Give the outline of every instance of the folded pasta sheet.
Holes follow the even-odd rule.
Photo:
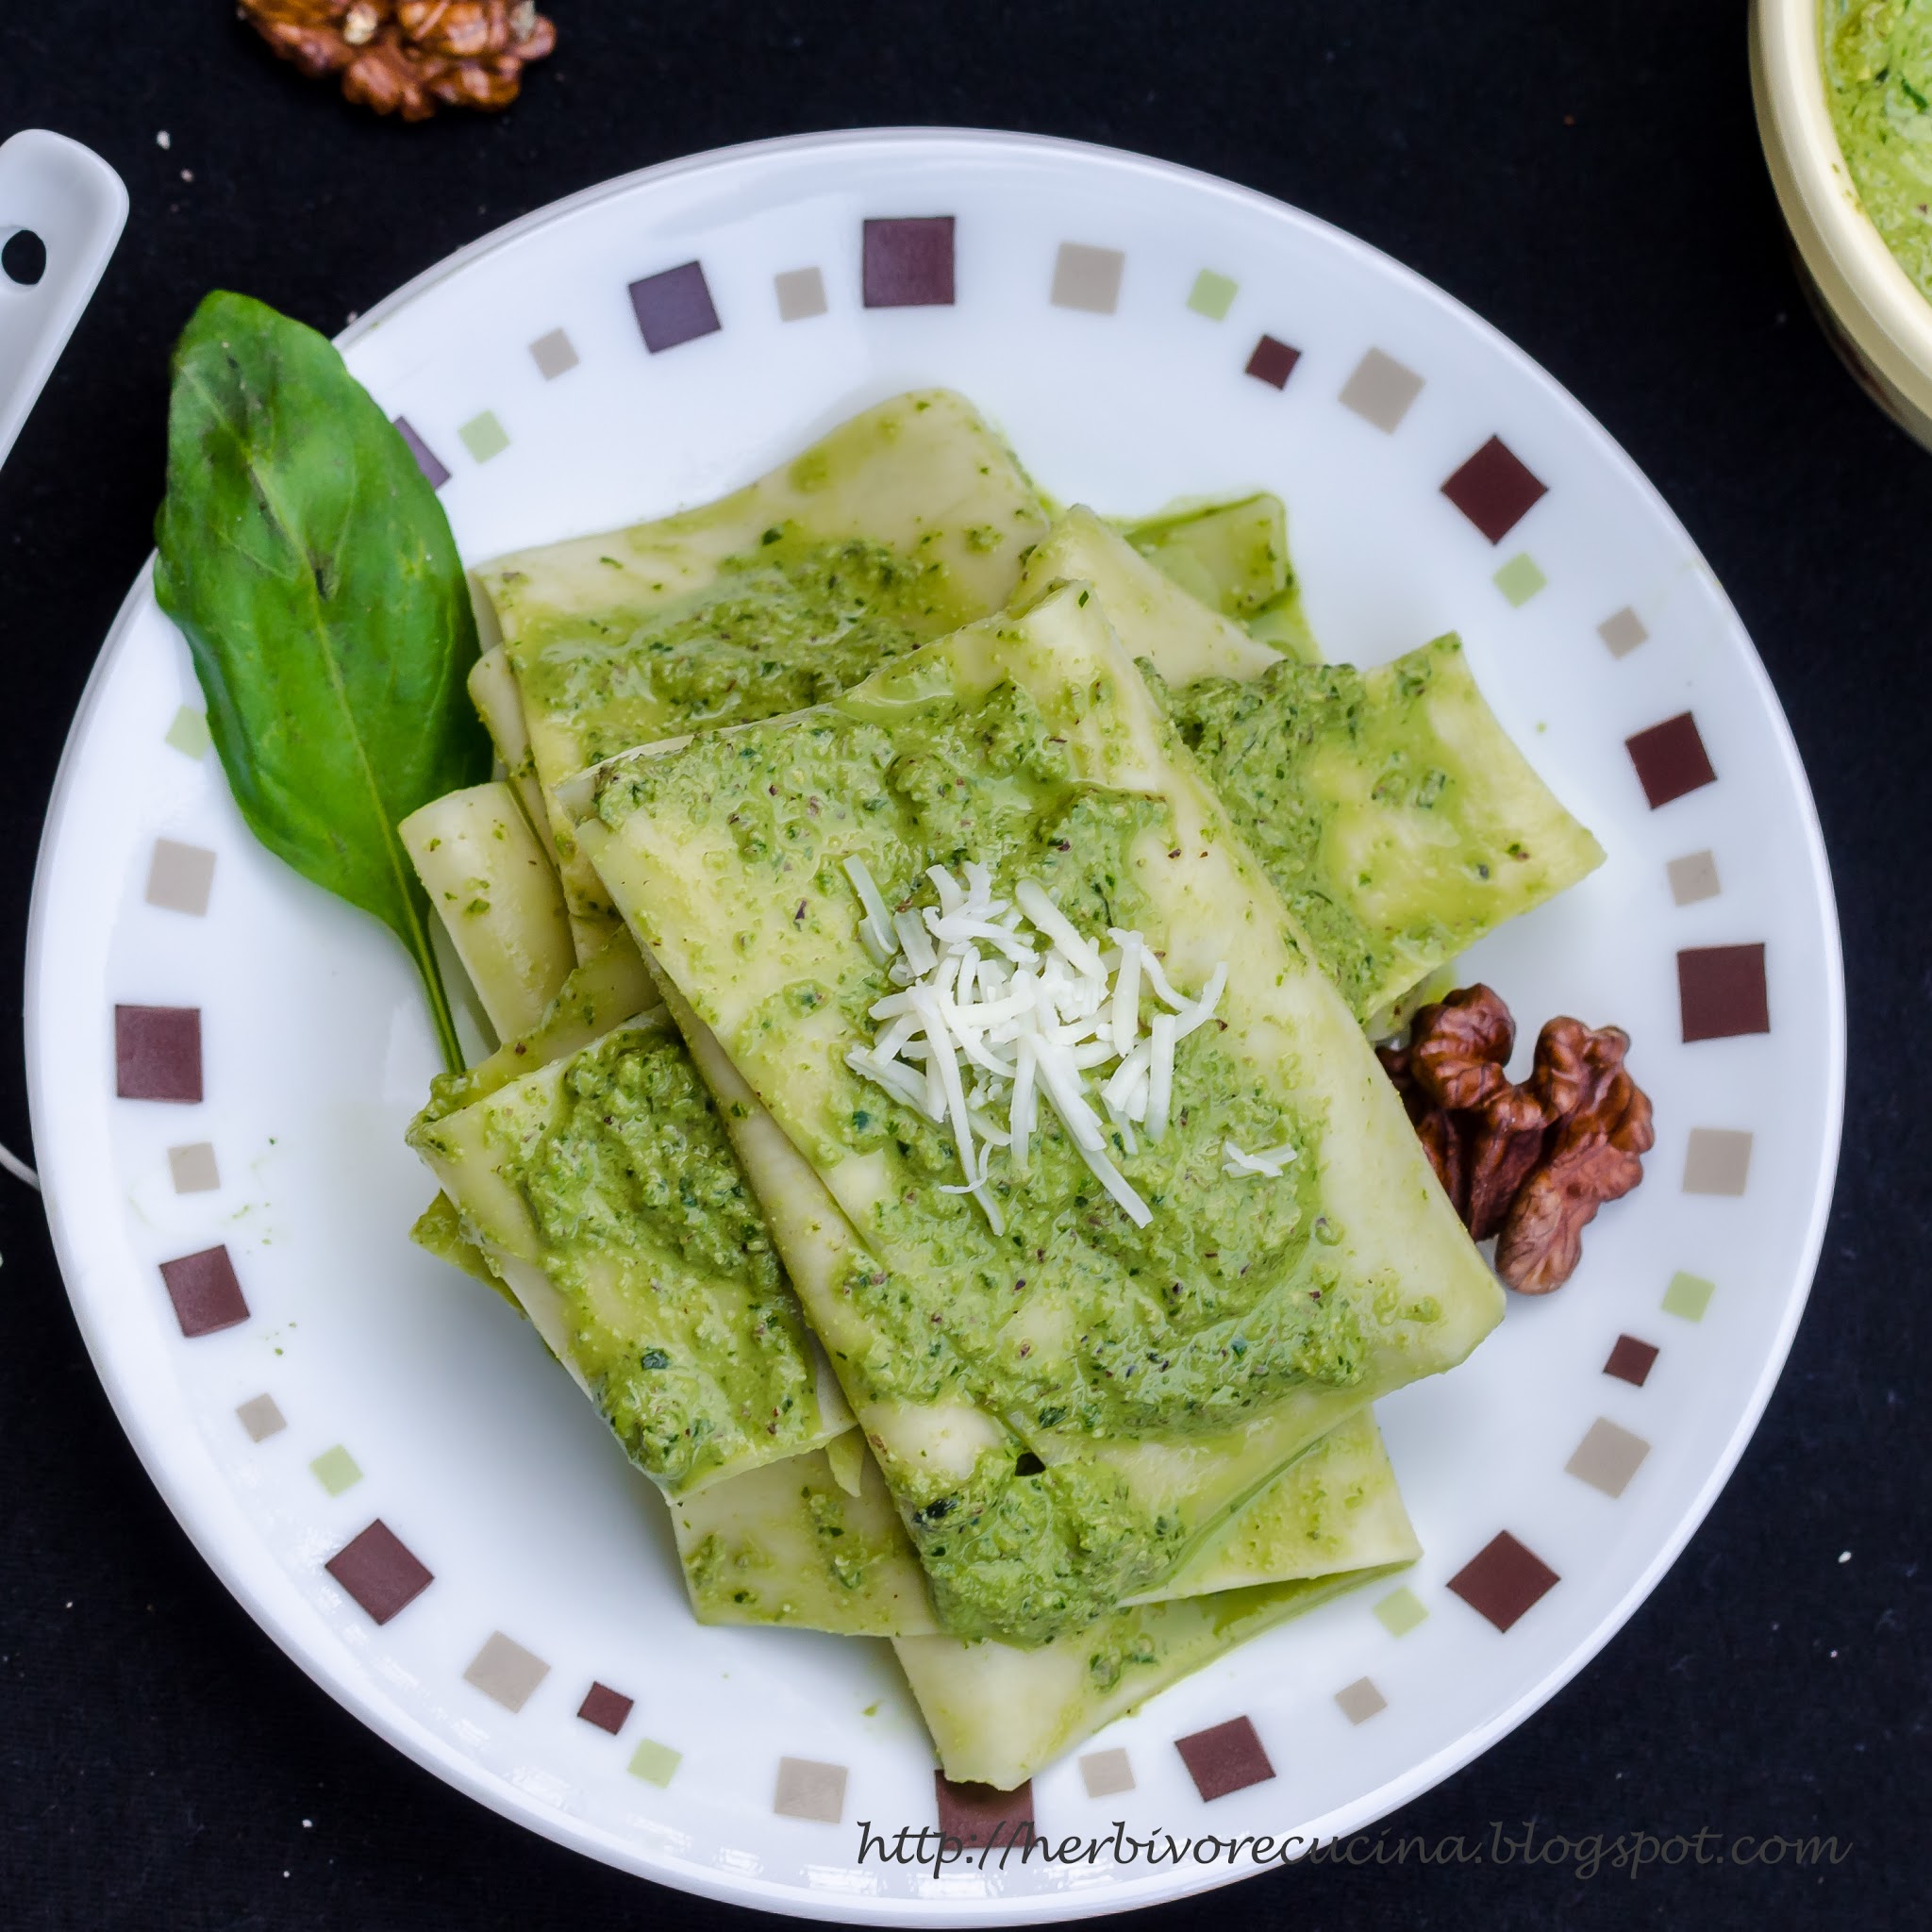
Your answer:
[[[689,1591],[699,1622],[726,1624],[780,1624],[853,1635],[908,1637],[941,1633],[918,1560],[874,1457],[862,1453],[857,1493],[841,1482],[823,1450],[761,1467],[674,1502],[673,1514]],[[1202,1595],[1412,1560],[1419,1552],[1371,1410],[1364,1409],[1337,1426],[1301,1455],[1240,1514],[1228,1535],[1154,1593],[1158,1600]]]
[[[1411,1561],[1421,1554],[1372,1409],[1363,1407],[1309,1446],[1236,1518],[1230,1531],[1141,1601],[1164,1601]]]
[[[518,1299],[549,1347],[588,1393],[634,1462],[674,1496],[822,1444],[853,1422],[809,1335],[710,1099],[669,1018],[658,1008],[512,1079],[481,1071],[417,1119],[409,1137],[458,1212],[460,1229]],[[434,1216],[426,1231],[448,1253],[447,1228]]]
[[[716,1624],[775,1624],[856,1636],[887,1637],[939,1629],[919,1561],[873,1457],[861,1455],[857,1495],[841,1484],[824,1449],[764,1466],[673,1503],[671,1510],[687,1587],[697,1621]]]
[[[1260,1631],[1413,1561],[1419,1550],[1373,1419],[1365,1410],[1308,1450],[1275,1482],[1266,1515],[1252,1514],[1266,1541],[1250,1541],[1202,1571],[1228,1579],[1214,1591],[1124,1607],[1091,1626],[1034,1649],[940,1636],[901,1637],[894,1646],[950,1778],[1011,1788],[1112,1720]],[[1268,1580],[1257,1582],[1244,1573],[1257,1556],[1267,1563]]]
[[[657,1008],[661,1002],[654,979],[626,935],[569,973],[534,1027],[504,1041],[486,1058],[459,1073],[444,1073],[432,1077],[431,1097],[417,1124],[434,1121],[472,1104],[529,1073],[569,1057],[624,1022]]]
[[[485,1255],[463,1230],[460,1213],[448,1196],[439,1191],[409,1229],[409,1238],[417,1246],[491,1290],[521,1315],[523,1305],[492,1271]]]
[[[1078,505],[1058,516],[1045,538],[1029,552],[1009,608],[1022,612],[1062,583],[1084,584],[1097,596],[1119,642],[1132,658],[1147,659],[1165,682],[1179,685],[1212,676],[1239,679],[1257,677],[1278,660],[1280,654],[1270,644],[1259,641],[1133,547],[1090,509]]]
[[[1369,671],[1282,661],[1249,682],[1209,677],[1171,692],[1174,718],[1344,994],[1365,1021],[1507,920],[1534,908],[1594,870],[1605,857],[1595,838],[1564,809],[1496,721],[1474,678],[1459,639],[1450,634]]]
[[[1274,493],[1257,492],[1242,498],[1191,506],[1144,520],[1120,522],[1115,526],[1135,550],[1203,604],[1275,649],[1311,663],[1323,658],[1306,620],[1288,543],[1286,507]]]
[[[575,850],[569,818],[555,806],[558,784],[609,754],[691,729],[784,713],[843,691],[886,660],[1001,607],[1013,590],[1023,555],[1046,527],[1039,498],[1010,453],[960,396],[936,390],[905,395],[863,412],[770,475],[714,504],[647,524],[504,557],[475,572],[494,608],[521,703],[529,766],[545,799],[580,950],[615,923],[598,880]],[[491,687],[500,742],[516,737],[499,680]],[[523,768],[524,746],[505,748],[513,774]]]
[[[1391,1565],[1142,1606],[1031,1650],[990,1641],[969,1643],[948,1637],[900,1639],[894,1646],[949,1779],[1012,1790],[1054,1758],[1171,1685],[1262,1632],[1402,1567]]]
[[[1602,848],[1544,785],[1489,709],[1456,636],[1446,636],[1371,671],[1276,658],[1224,618],[1174,593],[1131,544],[1083,508],[1065,515],[1029,558],[1016,602],[1023,605],[1063,580],[1090,582],[1129,654],[1152,667],[1175,723],[1330,975],[1365,1024],[1495,927],[1554,896],[1602,863]]]
[[[831,705],[605,764],[574,790],[577,839],[636,931],[837,1206],[798,1291],[859,1414],[951,1632],[1039,1645],[1159,1588],[1309,1443],[1383,1391],[1457,1362],[1501,1315],[1501,1291],[1448,1207],[1368,1045],[1083,587],[1065,586],[1020,618],[978,623],[890,665]],[[964,1174],[956,1133],[854,1070],[848,1057],[873,1044],[872,1009],[900,985],[859,933],[869,910],[851,880],[856,862],[895,908],[917,905],[928,866],[984,865],[1002,901],[1036,889],[1083,933],[1131,927],[1173,987],[1219,986],[1217,1008],[1174,1047],[1167,1130],[1093,1160],[1082,1138],[1043,1108],[1027,1166]],[[1149,1211],[1137,1224],[1103,1169]],[[1232,1173],[1231,1149],[1275,1157]]]

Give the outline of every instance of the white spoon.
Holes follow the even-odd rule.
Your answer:
[[[43,272],[33,284],[18,283],[0,264],[0,464],[4,460],[101,277],[125,224],[129,199],[114,169],[79,143],[47,130],[26,130],[0,143],[0,249],[23,228],[38,236],[46,253]],[[0,1168],[38,1189],[39,1180],[31,1167],[0,1144]]]
[[[22,228],[34,232],[45,247],[45,268],[37,282],[23,286],[0,268],[0,463],[4,460],[99,280],[125,225],[128,203],[125,188],[112,168],[80,143],[46,130],[25,130],[0,143],[0,247]]]

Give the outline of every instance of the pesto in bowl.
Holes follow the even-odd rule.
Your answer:
[[[1822,0],[1821,18],[1823,75],[1834,129],[1864,211],[1898,262],[1923,294],[1932,297],[1932,8],[1904,0]]]

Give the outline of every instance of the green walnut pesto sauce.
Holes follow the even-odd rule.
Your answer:
[[[1824,0],[1821,12],[1824,78],[1834,127],[1861,203],[1888,246],[1921,291],[1932,298],[1932,5],[1926,0]]]
[[[856,1155],[881,1158],[890,1180],[864,1232],[875,1253],[919,1257],[900,1270],[861,1255],[841,1283],[875,1339],[862,1358],[843,1364],[861,1399],[927,1403],[965,1400],[1007,1422],[1011,1443],[984,1451],[964,1482],[886,1461],[945,1623],[955,1632],[1033,1644],[1093,1618],[1172,1570],[1186,1526],[1147,1509],[1110,1469],[1065,1454],[1079,1437],[1182,1437],[1231,1427],[1292,1385],[1352,1385],[1368,1367],[1363,1318],[1376,1285],[1346,1281],[1327,1258],[1340,1236],[1320,1218],[1321,1123],[1298,1117],[1274,1097],[1294,1084],[1291,1067],[1266,1086],[1223,1047],[1216,1024],[1192,1033],[1177,1052],[1173,1124],[1159,1146],[1113,1144],[1114,1160],[1156,1213],[1138,1230],[1094,1180],[1046,1108],[1023,1183],[996,1157],[990,1184],[1007,1223],[998,1238],[971,1199],[939,1191],[960,1178],[952,1136],[838,1064],[808,1153],[822,1168]],[[795,922],[855,928],[858,912],[840,860],[860,855],[890,903],[927,903],[920,877],[930,863],[986,862],[1001,891],[1033,875],[1085,932],[1148,924],[1138,866],[1167,861],[1174,846],[1164,801],[1083,784],[1029,693],[1006,682],[974,701],[943,691],[884,705],[891,721],[834,704],[790,729],[702,740],[674,760],[640,760],[606,774],[596,807],[612,825],[640,809],[700,826],[725,824],[761,903],[777,878]],[[797,980],[768,996],[746,1024],[790,1041],[832,1003],[856,1035],[871,1038],[867,1010],[892,984],[856,949],[838,985]],[[1293,1141],[1302,1153],[1281,1179],[1234,1179],[1222,1173],[1224,1140],[1252,1150]],[[768,942],[749,924],[733,941],[749,959]],[[1407,1312],[1419,1321],[1440,1313],[1424,1297]]]
[[[625,1030],[573,1058],[557,1085],[520,1082],[487,1100],[490,1146],[500,1173],[523,1196],[542,1245],[544,1273],[571,1309],[573,1357],[632,1460],[675,1490],[778,1438],[806,1436],[815,1424],[814,1371],[800,1312],[708,1093],[676,1035],[662,1031]]]
[[[714,583],[641,613],[617,608],[604,617],[527,624],[515,650],[525,703],[571,724],[586,764],[674,733],[779,716],[831,698],[893,658],[980,614],[963,604],[943,565],[869,541],[812,541],[781,525],[767,531],[758,550],[725,560]]]

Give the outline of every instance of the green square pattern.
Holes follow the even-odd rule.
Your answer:
[[[201,759],[210,748],[211,741],[205,712],[185,705],[178,709],[164,737],[168,744],[191,758]]]
[[[1197,275],[1187,301],[1187,308],[1216,322],[1225,319],[1240,286],[1234,279],[1204,268]]]
[[[1525,551],[1509,559],[1494,575],[1492,580],[1511,607],[1520,608],[1547,585],[1547,578],[1533,558]]]
[[[1673,1275],[1661,1303],[1663,1310],[1693,1323],[1702,1321],[1715,1289],[1715,1283],[1681,1271]]]
[[[473,458],[479,462],[487,461],[509,446],[509,438],[491,411],[485,410],[460,426],[458,435]]]
[[[649,1739],[643,1739],[639,1742],[626,1767],[632,1775],[660,1788],[668,1787],[681,1761],[681,1753],[664,1744]]]
[[[338,1444],[324,1452],[310,1462],[309,1468],[327,1493],[333,1496],[341,1494],[360,1481],[363,1473],[344,1446]]]
[[[1426,1620],[1429,1612],[1410,1589],[1403,1586],[1374,1605],[1374,1612],[1377,1619],[1393,1637],[1402,1637]]]

